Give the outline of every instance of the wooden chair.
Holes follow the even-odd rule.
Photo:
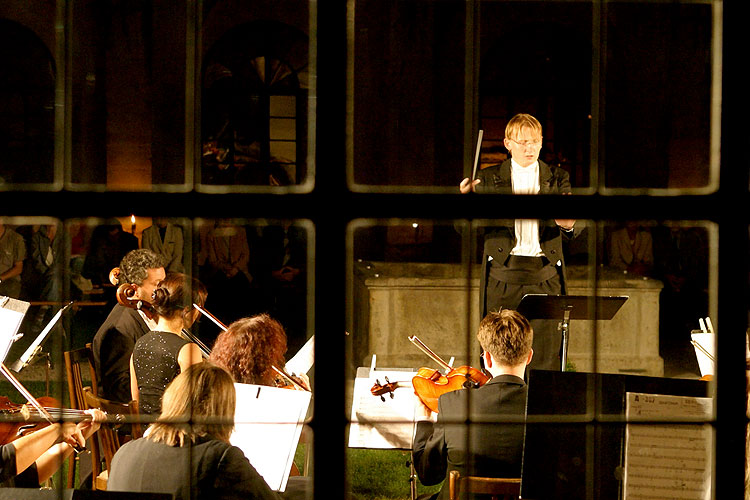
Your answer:
[[[518,500],[520,496],[520,478],[496,478],[472,476],[461,476],[458,470],[451,470],[449,476],[449,496],[450,500],[459,500],[461,493],[468,493],[489,495],[492,500]]]
[[[129,435],[118,431],[119,424],[104,423],[95,435],[98,440],[98,446],[105,463],[105,470],[94,473],[94,489],[101,489],[106,483],[106,477],[111,466],[112,458],[122,444],[131,439],[136,439],[142,436],[141,424],[138,420],[138,406],[136,400],[125,403],[114,402],[94,395],[88,386],[83,391],[87,408],[98,408],[110,415],[124,415],[130,427]]]
[[[66,371],[70,403],[71,408],[82,410],[87,408],[84,398],[83,365],[88,364],[90,385],[93,394],[98,394],[98,385],[95,370],[92,347],[91,343],[87,343],[85,347],[69,351],[64,351],[64,359]],[[76,467],[78,463],[78,456],[71,456],[68,460],[67,488],[74,488],[74,479]],[[100,457],[96,439],[93,438],[91,448],[92,471],[95,478],[99,471],[99,463]]]

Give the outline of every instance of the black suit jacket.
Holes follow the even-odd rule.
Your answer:
[[[92,344],[96,374],[98,378],[100,396],[109,400],[128,403],[131,399],[130,376],[130,358],[136,341],[142,336],[150,331],[146,324],[136,310],[116,304],[95,335]]]
[[[524,425],[526,405],[527,387],[523,380],[513,375],[502,375],[493,378],[481,388],[459,390],[442,395],[439,400],[438,422],[424,421],[418,422],[413,443],[414,466],[420,481],[427,486],[446,480],[437,499],[448,499],[448,475],[451,470],[457,470],[463,475],[469,474],[490,477],[520,477],[524,437]],[[469,418],[473,422],[469,425],[463,424]]]
[[[489,229],[485,237],[480,286],[480,310],[484,318],[485,295],[490,258],[492,256],[492,262],[505,263],[516,243],[515,219],[499,219],[497,226]],[[558,265],[562,292],[566,294],[565,281],[565,265],[563,253],[562,238],[571,238],[578,234],[581,230],[562,231],[553,219],[539,219],[539,236],[541,249],[549,261],[554,265]],[[481,181],[476,188],[476,193],[512,194],[511,160],[507,159],[501,164],[492,166],[478,172],[477,177]],[[562,194],[572,192],[568,172],[558,167],[550,166],[539,160],[540,194]]]

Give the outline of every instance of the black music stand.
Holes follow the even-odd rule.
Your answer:
[[[573,319],[580,320],[611,320],[628,298],[628,296],[587,296],[565,295],[527,294],[521,299],[517,310],[528,319],[561,319],[558,328],[562,334],[561,371],[565,371],[567,360],[567,354],[569,330],[569,321]]]

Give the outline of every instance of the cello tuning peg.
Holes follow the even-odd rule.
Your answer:
[[[380,397],[380,398],[382,402],[385,402],[385,398],[382,394]]]
[[[393,399],[394,397],[394,393],[392,392],[388,393],[390,394],[390,398]]]

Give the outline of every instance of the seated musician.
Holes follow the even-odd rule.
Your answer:
[[[205,287],[197,280],[180,273],[170,273],[159,284],[154,291],[150,303],[156,326],[155,330],[150,332],[138,339],[133,349],[130,366],[131,393],[134,400],[138,401],[139,412],[143,414],[159,414],[161,407],[161,398],[168,384],[181,372],[191,365],[202,361],[202,353],[198,345],[183,338],[181,334],[183,328],[189,328],[200,313],[193,307],[194,303],[200,306],[204,305],[207,294]]]
[[[264,385],[273,386],[286,385],[285,381],[279,379],[279,374],[272,367],[283,369],[285,365],[285,354],[287,350],[287,338],[285,330],[281,324],[266,313],[240,319],[230,324],[226,331],[221,333],[215,341],[210,357],[211,361],[224,368],[232,375],[237,383]],[[302,387],[309,388],[309,381],[306,374],[302,374],[295,377],[296,381],[301,383]]]
[[[457,470],[463,475],[473,475],[489,477],[520,477],[524,434],[524,424],[527,388],[523,378],[526,366],[531,360],[533,331],[526,318],[516,311],[504,309],[489,313],[480,323],[477,336],[482,349],[485,368],[493,378],[477,389],[464,389],[446,393],[440,396],[436,423],[429,407],[419,403],[417,426],[413,442],[414,467],[420,480],[425,485],[437,484],[445,480],[443,487],[433,498],[448,499],[448,475],[451,470]]]
[[[95,335],[92,344],[96,373],[99,384],[99,396],[112,401],[127,403],[131,398],[131,389],[129,363],[133,348],[137,340],[150,330],[144,318],[134,309],[126,307],[118,303],[113,308]],[[157,285],[166,276],[160,257],[151,250],[140,249],[131,251],[120,261],[118,284],[135,284],[137,298],[148,301]]]
[[[0,487],[20,487],[39,488],[40,484],[45,482],[57,471],[64,460],[71,454],[77,446],[84,447],[86,439],[98,430],[101,422],[105,420],[105,414],[99,410],[86,410],[85,413],[90,414],[92,419],[77,424],[70,422],[51,424],[8,443],[0,446]]]
[[[240,449],[230,444],[229,439],[234,427],[236,396],[232,378],[225,370],[209,362],[203,362],[191,366],[177,376],[164,393],[161,416],[148,430],[145,437],[128,442],[117,451],[112,461],[107,487],[108,491],[121,491],[167,493],[174,495],[175,500],[232,499],[281,499],[280,495],[271,490]]]

